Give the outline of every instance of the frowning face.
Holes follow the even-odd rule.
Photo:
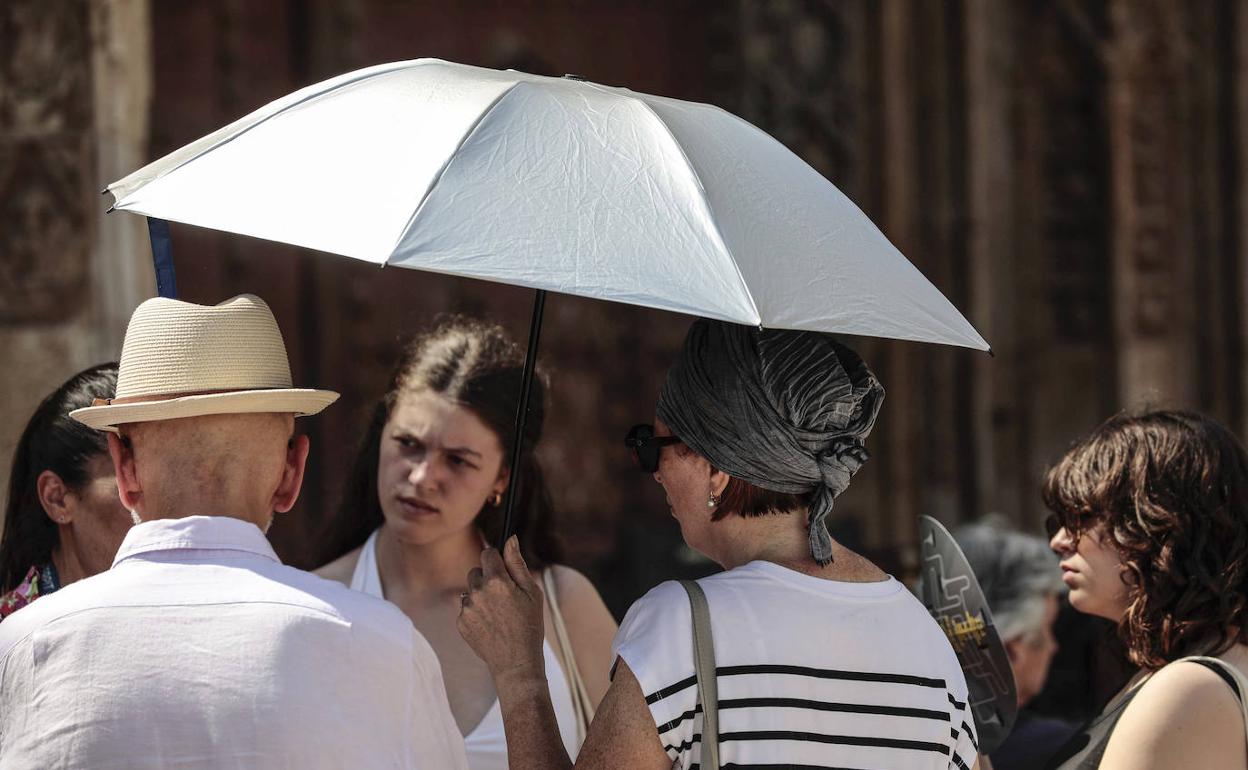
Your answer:
[[[506,486],[506,472],[503,468],[503,450],[498,436],[476,414],[442,396],[426,391],[401,395],[381,433],[377,484],[379,499],[386,525],[400,541],[423,545],[449,536],[462,535],[486,504],[494,504]]]

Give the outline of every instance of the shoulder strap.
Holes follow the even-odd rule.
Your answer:
[[[1231,685],[1233,681],[1233,687],[1240,706],[1247,737],[1248,735],[1248,681],[1238,668],[1218,658],[1206,656],[1189,656],[1174,662],[1195,662],[1213,670]]]
[[[703,722],[700,742],[702,751],[700,766],[703,770],[720,770],[718,715],[717,674],[712,631],[708,604],[704,592],[696,581],[682,579],[681,584],[689,595],[693,625],[693,646],[698,695],[703,711]]]
[[[576,661],[557,596],[553,571],[548,567],[542,571],[543,590],[547,599],[546,603],[555,633],[555,652],[563,669],[570,693],[576,722],[578,745],[583,743],[594,715],[594,707]]]

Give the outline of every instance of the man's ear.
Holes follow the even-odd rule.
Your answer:
[[[133,449],[130,439],[117,433],[108,432],[107,437],[109,454],[113,462],[119,497],[124,507],[131,511],[138,511],[142,502],[142,489],[138,478]]]
[[[36,488],[39,501],[46,515],[55,523],[61,524],[68,523],[72,517],[72,512],[66,498],[70,495],[70,491],[59,475],[50,470],[43,470],[36,480]]]
[[[282,477],[272,499],[272,508],[275,512],[282,513],[288,512],[294,505],[298,498],[304,477],[310,446],[310,439],[305,435],[294,435],[288,442],[287,453]]]

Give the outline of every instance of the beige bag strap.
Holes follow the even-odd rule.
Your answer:
[[[578,745],[583,744],[595,710],[582,676],[577,665],[564,619],[558,603],[553,572],[549,567],[542,571],[543,588],[555,633],[555,651],[565,675],[571,695],[576,722]]]
[[[703,723],[701,737],[701,758],[699,764],[702,770],[721,770],[718,719],[717,671],[709,609],[704,592],[696,581],[680,580],[681,584],[689,595],[693,625],[693,645],[698,697],[703,709]]]
[[[1246,737],[1248,737],[1248,679],[1241,673],[1237,667],[1215,657],[1203,656],[1189,656],[1176,661],[1176,663],[1188,661],[1195,662],[1204,662],[1215,666],[1230,675],[1237,686],[1240,706]]]

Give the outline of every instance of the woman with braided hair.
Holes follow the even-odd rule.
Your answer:
[[[1183,768],[1244,769],[1248,764],[1245,728],[1248,662],[1248,452],[1230,431],[1207,417],[1179,411],[1152,411],[1137,415],[1115,415],[1068,451],[1048,473],[1042,494],[1050,510],[1051,547],[1057,552],[1071,605],[1078,611],[1115,621],[1131,661],[1140,671],[1060,752],[1052,765],[1067,770],[1165,770]]]
[[[969,768],[978,762],[964,676],[944,634],[906,587],[833,539],[827,523],[835,501],[867,457],[865,442],[882,404],[883,388],[859,356],[827,335],[812,332],[764,330],[715,321],[695,321],[661,391],[654,426],[636,426],[625,441],[662,488],[687,544],[723,566],[723,572],[688,585],[664,582],[633,604],[614,639],[614,677],[575,764],[576,768],[639,768],[796,767]],[[514,540],[500,554],[488,549],[471,576],[459,620],[459,631],[491,670],[502,707],[512,770],[572,767],[560,745],[549,700],[541,686],[541,596]]]

